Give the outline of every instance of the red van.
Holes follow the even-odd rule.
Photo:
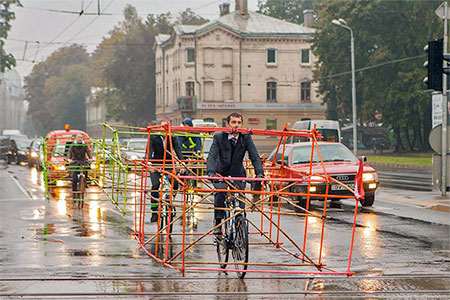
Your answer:
[[[48,180],[53,182],[57,180],[71,180],[68,172],[66,168],[66,164],[65,160],[67,156],[68,151],[75,138],[78,134],[82,134],[85,142],[89,147],[92,152],[92,145],[89,138],[88,134],[83,131],[79,130],[71,130],[69,126],[65,125],[65,130],[58,130],[52,131],[47,134],[45,139],[46,145],[46,152],[45,163],[47,171]]]

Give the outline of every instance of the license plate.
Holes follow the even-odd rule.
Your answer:
[[[337,191],[338,190],[347,190],[347,188],[343,186],[339,185],[338,185],[334,184],[336,185],[331,185],[331,190]],[[347,184],[348,187],[352,189],[354,189],[354,184]]]

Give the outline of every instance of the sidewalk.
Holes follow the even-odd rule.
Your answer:
[[[381,187],[377,192],[377,198],[387,201],[411,205],[437,211],[450,213],[450,192],[444,198],[438,188],[434,187],[432,191],[428,191],[424,192],[420,191],[412,191],[385,187]]]

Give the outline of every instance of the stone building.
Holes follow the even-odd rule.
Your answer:
[[[24,100],[24,94],[20,75],[15,69],[1,74],[0,75],[0,135],[3,129],[17,129],[23,131],[26,119],[26,104]]]
[[[224,125],[224,120],[229,113],[236,111],[244,115],[244,127],[264,129],[282,129],[286,124],[291,125],[302,118],[325,119],[325,108],[315,91],[317,87],[312,81],[315,58],[311,51],[313,11],[305,11],[305,25],[298,25],[247,10],[247,0],[236,0],[236,10],[229,13],[229,4],[221,4],[219,18],[199,26],[177,25],[171,35],[158,35],[155,42],[156,86],[156,116],[158,120],[168,118],[177,126],[186,117],[196,118],[215,122],[220,126]],[[260,145],[274,141],[265,137],[254,137]]]

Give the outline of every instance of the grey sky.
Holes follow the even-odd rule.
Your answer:
[[[137,8],[139,15],[144,19],[149,13],[157,14],[169,12],[176,16],[187,8],[191,8],[195,12],[203,17],[211,20],[219,17],[219,5],[224,0],[100,0],[100,10],[109,15],[98,16],[94,15],[82,15],[50,11],[48,10],[80,11],[83,5],[85,13],[97,13],[97,0],[20,0],[24,8],[15,8],[16,20],[12,22],[12,27],[6,42],[6,51],[13,53],[17,60],[17,69],[21,76],[26,76],[31,72],[33,65],[32,60],[37,62],[45,60],[52,52],[66,43],[70,44],[77,43],[86,45],[89,51],[93,50],[116,24],[124,19],[122,13],[126,4],[130,4]],[[257,0],[248,0],[249,11],[257,11]],[[230,10],[234,11],[235,1],[231,0],[230,5]],[[25,41],[29,41],[25,50]]]

